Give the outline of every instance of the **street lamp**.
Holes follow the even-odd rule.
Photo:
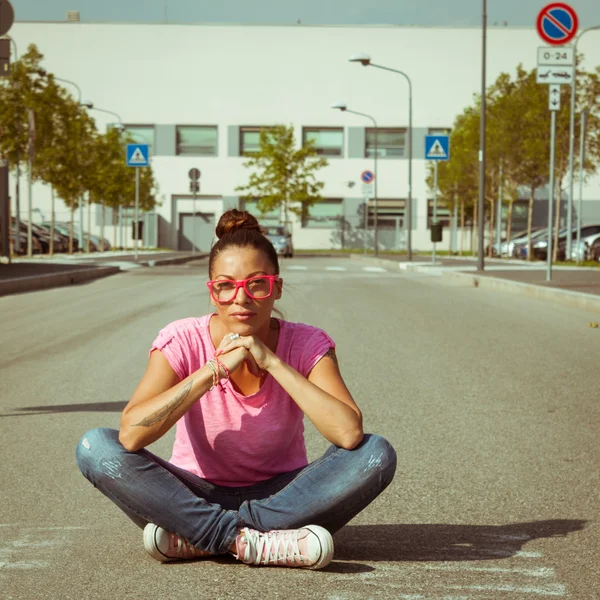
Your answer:
[[[359,62],[364,66],[370,66],[395,73],[399,74],[407,80],[409,88],[409,116],[408,139],[408,196],[406,212],[407,250],[407,260],[412,262],[412,132],[413,128],[412,123],[412,83],[410,77],[402,71],[395,69],[372,63],[370,56],[364,53],[352,55],[349,59],[350,62]]]
[[[65,79],[56,76],[52,74],[52,77],[57,81],[58,81],[69,84],[73,86],[77,89],[78,93],[78,104],[82,106],[82,93],[80,88],[75,82]]]
[[[125,129],[122,119],[119,114],[113,111],[108,110],[96,107],[94,105],[92,102],[88,102],[82,105],[86,107],[86,108],[107,114],[111,115],[117,118],[118,122],[118,129],[121,134]],[[120,245],[123,249],[123,229],[122,224],[123,222],[122,207],[119,203],[118,212],[118,217],[120,237]],[[104,221],[104,200],[102,204],[103,210],[103,218],[102,233],[103,235]]]
[[[574,140],[576,84],[577,56],[577,45],[582,36],[587,32],[600,29],[600,25],[596,25],[585,29],[580,32],[576,38],[574,44],[574,74],[571,86],[570,115],[569,142],[569,171],[570,175],[569,188],[569,200],[567,208],[567,226],[570,232],[572,228],[572,211],[574,183]],[[571,236],[568,234],[566,242],[566,255],[569,259],[571,255]]]
[[[367,114],[348,109],[346,103],[333,103],[331,108],[365,117],[369,119],[373,122],[375,130],[374,161],[374,211],[374,256],[378,256],[378,213],[377,190],[377,185],[378,181],[377,176],[377,171],[378,139],[377,141],[378,133],[378,127],[374,118]],[[365,224],[366,228],[368,224],[368,219],[367,219]]]

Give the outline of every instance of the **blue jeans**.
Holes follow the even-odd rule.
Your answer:
[[[216,554],[226,553],[243,527],[264,531],[276,529],[293,529],[312,524],[321,525],[332,533],[340,529],[379,495],[392,481],[396,467],[396,453],[388,441],[378,435],[366,434],[361,444],[351,451],[332,445],[323,456],[304,467],[246,487],[228,487],[218,486],[174,465],[144,449],[129,453],[118,440],[118,431],[111,429],[93,429],[84,435],[76,449],[77,463],[84,476],[139,526],[143,527],[150,522],[185,538],[197,548]]]

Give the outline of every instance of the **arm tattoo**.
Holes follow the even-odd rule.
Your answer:
[[[329,358],[333,361],[335,365],[339,367],[338,359],[337,358],[334,348],[330,348],[325,354],[324,357],[328,357]]]
[[[139,426],[150,427],[162,421],[172,413],[177,408],[182,404],[189,394],[192,388],[193,380],[192,380],[181,390],[177,394],[173,400],[163,407],[159,409],[152,414],[146,417],[133,426]]]

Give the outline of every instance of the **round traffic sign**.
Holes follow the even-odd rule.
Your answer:
[[[7,34],[13,24],[14,20],[14,12],[13,8],[11,4],[8,0],[0,0],[0,36]]]
[[[373,182],[375,177],[373,172],[369,170],[366,170],[361,173],[361,179],[363,183],[371,183]]]
[[[190,180],[195,181],[199,180],[201,175],[201,174],[200,170],[196,168],[191,168],[188,173]]]
[[[576,36],[578,28],[578,18],[574,8],[564,3],[556,2],[548,5],[543,8],[538,15],[536,25],[539,36],[546,42],[552,45],[562,45],[567,43]]]

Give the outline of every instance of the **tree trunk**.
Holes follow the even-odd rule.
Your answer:
[[[51,216],[50,235],[50,239],[49,254],[51,258],[54,253],[54,237],[55,233],[54,228],[55,206],[55,198],[54,189],[52,185],[50,186],[51,196]]]
[[[90,254],[90,247],[91,239],[90,241],[91,231],[91,200],[89,196],[88,196],[87,219],[87,227],[88,229],[86,239],[86,252]],[[86,232],[81,232],[84,233]]]
[[[512,223],[512,221],[513,201],[510,201],[509,204],[507,215],[507,233],[506,237],[507,243],[507,254],[511,237]],[[511,258],[511,255],[509,255],[508,258]]]
[[[117,231],[118,213],[116,207],[112,207],[113,225],[113,250],[117,248]]]
[[[101,234],[100,236],[102,240],[101,249],[102,253],[104,250],[104,244],[103,239],[104,241],[105,232],[106,206],[104,202],[102,202],[102,208],[101,229]]]
[[[73,232],[74,210],[74,206],[72,205],[70,209],[70,213],[69,234],[69,254],[73,254]]]
[[[460,202],[461,218],[461,235],[459,252],[459,256],[463,256],[464,240],[465,217],[465,203],[463,198]]]
[[[478,202],[474,202],[473,219],[473,223],[471,241],[471,248],[472,256],[478,256],[478,242],[476,245],[474,241],[478,241]]]
[[[494,237],[495,214],[494,207],[494,201],[491,199],[490,204],[491,208],[489,226],[489,235],[488,254],[488,258],[492,258],[493,254],[492,249],[493,251]]]
[[[532,252],[532,242],[531,238],[532,220],[534,203],[535,189],[536,188],[532,188],[529,199],[528,212],[527,235],[528,236],[527,251],[527,261],[533,261]]]
[[[555,210],[556,214],[555,216],[554,235],[553,248],[552,252],[553,252],[552,258],[553,262],[556,262],[558,257],[558,242],[560,227],[560,215],[561,199],[562,181],[562,177],[558,183],[557,190],[557,194]]]

